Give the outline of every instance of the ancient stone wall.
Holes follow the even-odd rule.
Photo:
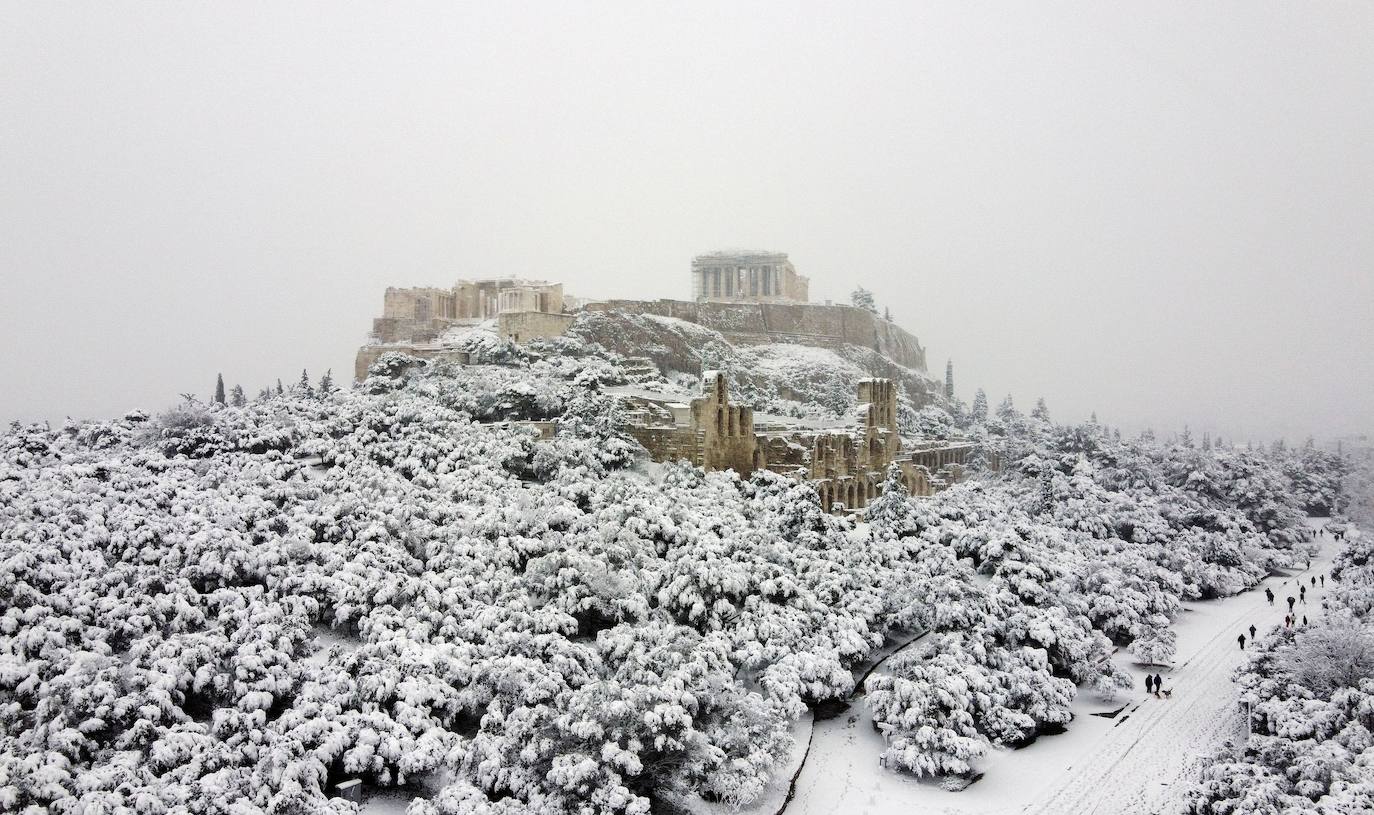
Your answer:
[[[762,465],[753,424],[753,411],[751,407],[729,404],[725,374],[712,370],[703,374],[703,397],[691,400],[691,426],[703,432],[703,451],[702,466],[709,470],[732,470],[745,477]]]
[[[410,344],[375,344],[362,346],[355,357],[355,380],[360,382],[366,378],[370,367],[383,355],[389,352],[397,352],[423,359],[445,361],[460,364],[468,364],[470,355],[466,352],[438,347],[415,346]]]
[[[645,426],[630,425],[624,429],[648,451],[652,460],[664,462],[686,461],[696,466],[703,466],[703,434],[699,431],[689,428]]]
[[[550,313],[530,311],[502,312],[498,318],[498,331],[500,336],[518,343],[523,343],[538,338],[550,338],[562,335],[574,319],[572,315],[557,313]]]

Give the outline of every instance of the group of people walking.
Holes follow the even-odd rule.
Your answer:
[[[1290,628],[1298,624],[1299,616],[1294,608],[1298,604],[1306,605],[1306,595],[1308,587],[1299,580],[1298,585],[1299,590],[1296,598],[1290,594],[1286,599],[1289,612],[1284,618],[1284,628]],[[1325,574],[1309,576],[1309,584],[1314,589],[1319,585],[1325,588]],[[1274,605],[1275,595],[1271,588],[1266,587],[1265,592],[1269,605]],[[1246,637],[1242,632],[1237,639],[1241,650],[1245,649]],[[1249,628],[1251,642],[1255,640],[1257,632],[1256,626],[1252,625]],[[1304,613],[1301,617],[1301,626],[1308,626],[1308,618]],[[1307,566],[1311,566],[1311,561],[1308,557]]]
[[[1320,582],[1320,587],[1325,587],[1325,574],[1310,576],[1307,585],[1300,578],[1297,582],[1298,592],[1297,597],[1290,595],[1285,598],[1288,608],[1284,621],[1285,628],[1291,628],[1298,625],[1299,615],[1296,610],[1296,604],[1306,605],[1306,596],[1309,585],[1315,590]],[[1146,691],[1160,697],[1161,693],[1162,677],[1157,673],[1152,675],[1147,674],[1145,679]],[[1321,531],[1333,534],[1339,541],[1345,532],[1343,528],[1329,527]],[[1272,588],[1266,587],[1265,592],[1269,605],[1274,606],[1276,597]],[[1257,640],[1258,628],[1253,624],[1248,627],[1249,639],[1252,643]],[[1247,639],[1246,633],[1242,632],[1236,637],[1241,651],[1245,650]],[[1301,617],[1301,625],[1306,626],[1309,620],[1304,613]],[[1311,568],[1310,556],[1306,562],[1306,567]],[[1171,695],[1170,691],[1162,691],[1166,698]],[[1326,607],[1325,600],[1322,608]]]

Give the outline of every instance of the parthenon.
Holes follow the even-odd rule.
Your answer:
[[[692,286],[693,298],[698,301],[758,302],[807,302],[809,294],[809,279],[798,274],[786,253],[755,251],[721,251],[698,256],[692,259]]]

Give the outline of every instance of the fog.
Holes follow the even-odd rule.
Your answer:
[[[1044,395],[1056,420],[1098,416],[1122,428],[1203,429],[1241,440],[1374,431],[1374,5],[1285,3],[1155,4],[1109,9],[1103,4],[783,4],[742,7],[687,4],[99,4],[3,3],[0,31],[0,376],[0,420],[101,416],[171,405],[182,391],[208,397],[218,372],[249,390],[330,368],[344,381],[388,285],[450,285],[454,279],[510,274],[558,280],[580,297],[688,298],[690,256],[728,246],[783,250],[812,282],[812,299],[844,301],[860,283],[926,346],[933,376],[953,358],[959,396],[1013,394],[1022,409]]]

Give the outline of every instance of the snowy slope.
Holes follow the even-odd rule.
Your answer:
[[[678,373],[698,374],[703,370],[724,370],[730,375],[732,397],[763,412],[796,417],[830,418],[847,417],[856,405],[856,387],[860,379],[877,376],[894,379],[902,385],[901,403],[909,413],[937,400],[939,386],[923,372],[900,365],[871,349],[862,346],[818,347],[793,343],[734,345],[717,331],[681,319],[616,311],[579,313],[568,332],[569,336],[626,357],[639,356],[650,358],[669,378]]]

